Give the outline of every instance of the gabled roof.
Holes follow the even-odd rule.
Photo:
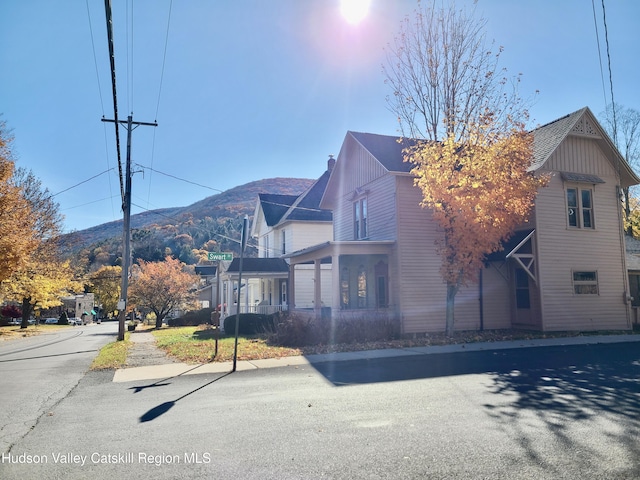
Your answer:
[[[640,179],[625,160],[615,146],[606,132],[588,107],[581,109],[533,130],[534,137],[533,160],[530,170],[537,170],[542,168],[547,161],[568,135],[576,135],[588,137],[596,141],[603,152],[620,176],[620,182],[623,187],[634,185],[640,183]]]
[[[196,273],[202,276],[216,276],[217,266],[211,265],[196,265],[195,268],[195,273]]]
[[[402,172],[406,173],[410,172],[413,167],[411,163],[404,161],[403,150],[408,147],[415,145],[416,140],[399,137],[349,131],[348,133],[359,143],[390,172]]]
[[[259,195],[259,202],[262,208],[267,226],[275,226],[299,197],[295,195],[273,194],[261,193]]]
[[[331,173],[328,169],[307,191],[301,194],[281,220],[282,222],[290,220],[303,221],[323,221],[332,222],[332,211],[320,209],[319,205],[326,188]]]

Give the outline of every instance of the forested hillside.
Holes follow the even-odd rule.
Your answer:
[[[131,235],[133,260],[159,261],[170,255],[188,264],[204,263],[209,251],[221,251],[239,253],[239,242],[244,214],[252,218],[259,193],[266,193],[298,195],[312,184],[314,180],[293,178],[274,178],[252,182],[206,198],[189,206],[153,210],[131,216]],[[65,235],[63,242],[68,256],[72,258],[79,269],[89,272],[97,270],[102,265],[121,265],[123,221],[115,221]],[[246,256],[257,256],[257,251],[249,246]]]

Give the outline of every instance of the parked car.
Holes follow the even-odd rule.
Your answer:
[[[58,319],[56,318],[46,318],[44,322],[46,324],[56,324],[58,323]]]
[[[68,319],[70,325],[79,326],[83,324],[82,320],[80,318],[76,317],[73,317]]]

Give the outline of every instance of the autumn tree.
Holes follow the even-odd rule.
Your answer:
[[[34,219],[27,201],[22,194],[21,187],[13,182],[15,167],[12,149],[12,137],[7,129],[5,121],[0,120],[0,251],[0,282],[9,277],[15,269],[23,266],[30,254],[36,247],[37,243],[32,234],[34,227]]]
[[[164,319],[173,309],[192,307],[195,303],[195,288],[198,284],[199,278],[195,273],[191,273],[185,270],[185,265],[178,260],[167,256],[163,262],[139,262],[139,270],[133,277],[128,291],[130,304],[138,308],[146,308],[152,311],[156,317],[156,328],[160,328]]]
[[[625,107],[618,104],[609,104],[606,109],[601,115],[602,120],[602,124],[617,148],[624,157],[628,164],[637,172],[640,165],[640,112],[634,109]],[[633,208],[637,206],[638,202],[634,200],[633,187],[623,187],[624,199],[624,207],[625,229],[626,233],[633,236],[640,231],[633,224],[637,219],[637,215],[633,216]]]
[[[391,109],[397,116],[402,133],[414,140],[413,146],[405,150],[405,161],[411,162],[415,183],[422,191],[422,206],[430,209],[443,235],[437,246],[442,258],[441,276],[446,284],[446,334],[453,334],[455,297],[461,286],[475,280],[487,255],[500,249],[502,244],[528,217],[538,188],[545,182],[528,172],[532,157],[532,137],[524,130],[528,116],[525,104],[517,92],[519,77],[507,78],[505,70],[499,68],[500,47],[496,53],[487,45],[484,32],[486,21],[476,17],[475,10],[468,12],[452,6],[438,9],[427,6],[416,11],[414,18],[406,18],[393,45],[389,46],[385,71],[386,83],[394,90],[388,101]]]
[[[29,317],[35,308],[44,309],[62,304],[62,297],[69,295],[81,288],[81,284],[75,280],[75,275],[69,261],[62,258],[60,240],[63,218],[59,212],[59,206],[48,191],[31,171],[19,168],[14,171],[11,183],[20,189],[21,195],[26,202],[33,219],[31,238],[35,243],[35,247],[18,268],[14,268],[10,276],[0,284],[0,292],[3,298],[21,302],[23,314],[21,328],[27,328]]]
[[[117,309],[117,305],[120,298],[122,266],[103,266],[96,271],[89,275],[89,281],[90,285],[89,290],[95,294],[103,312],[108,314],[112,313]]]

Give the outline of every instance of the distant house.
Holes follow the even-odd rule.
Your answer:
[[[632,313],[632,323],[636,325],[640,323],[640,240],[628,235],[625,235],[626,259],[627,268],[629,279],[629,293],[631,297]]]
[[[478,284],[461,289],[456,298],[455,325],[458,330],[517,328],[547,331],[617,329],[630,329],[630,302],[620,206],[621,188],[639,183],[639,179],[616,149],[590,110],[584,108],[534,130],[534,154],[532,171],[551,173],[550,184],[539,191],[531,218],[504,246],[504,250],[489,257]],[[404,163],[402,149],[409,144],[395,137],[348,131],[319,206],[333,212],[334,240],[317,243],[285,256],[293,267],[312,263],[316,276],[315,302],[319,302],[328,295],[318,275],[322,265],[332,264],[329,306],[331,317],[379,315],[399,318],[404,334],[445,331],[446,288],[439,273],[441,260],[433,245],[441,235],[428,210],[420,208],[421,192],[414,184],[410,163]]]
[[[228,285],[226,289],[227,314],[233,313],[232,305],[239,303],[241,312],[271,313],[288,308],[312,309],[316,307],[314,291],[316,274],[312,267],[302,265],[290,270],[288,262],[284,258],[290,253],[321,241],[330,240],[333,236],[332,212],[319,206],[336,160],[331,157],[327,163],[327,170],[301,196],[260,193],[256,205],[251,228],[251,237],[257,240],[258,258],[245,258],[243,264],[243,285],[238,299],[237,285],[239,269],[239,259],[235,258],[226,271],[224,277]],[[317,275],[319,282],[325,285],[325,298],[320,297],[317,305],[319,309],[324,300],[330,304],[330,264],[320,269]],[[292,301],[289,297],[292,291],[296,292],[296,300]]]
[[[201,308],[215,308],[216,304],[222,299],[219,298],[217,277],[218,267],[215,265],[195,265],[195,273],[200,276],[200,283],[197,290],[197,298]]]

